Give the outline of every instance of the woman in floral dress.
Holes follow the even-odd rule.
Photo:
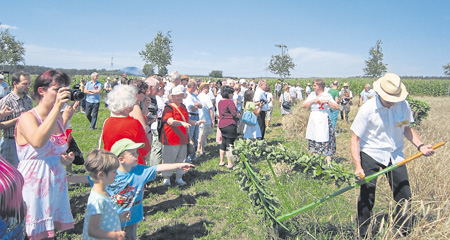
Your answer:
[[[56,230],[66,230],[74,227],[72,214],[71,214],[65,169],[63,164],[71,164],[74,158],[73,153],[66,154],[68,133],[64,127],[73,114],[77,104],[65,107],[66,103],[70,101],[70,94],[67,87],[71,83],[68,74],[53,70],[49,70],[37,77],[34,85],[33,94],[38,106],[22,114],[19,118],[16,125],[16,140],[19,163],[18,169],[24,177],[23,198],[27,207],[26,220],[26,232],[30,240],[37,239],[53,238],[56,234]]]
[[[336,152],[335,132],[329,116],[329,110],[330,108],[337,110],[339,106],[328,92],[324,92],[325,82],[321,79],[317,79],[313,81],[314,92],[310,93],[308,97],[302,105],[303,108],[311,108],[306,134],[309,144],[309,152],[315,153],[326,156],[327,165],[331,166],[331,158]]]

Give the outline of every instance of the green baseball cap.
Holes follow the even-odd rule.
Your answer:
[[[114,144],[111,148],[110,152],[111,152],[117,156],[117,157],[125,151],[128,150],[138,149],[144,147],[145,144],[143,143],[136,143],[130,139],[126,138],[124,138],[120,140],[114,143]]]

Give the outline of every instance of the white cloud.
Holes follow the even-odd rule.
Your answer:
[[[17,27],[3,24],[1,24],[0,27],[0,29],[8,29],[17,30],[18,28]]]

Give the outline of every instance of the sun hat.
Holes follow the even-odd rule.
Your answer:
[[[127,150],[131,150],[138,149],[144,147],[145,144],[143,143],[136,143],[130,139],[126,138],[124,138],[120,140],[114,143],[114,144],[111,148],[110,152],[111,152],[117,156],[118,156]]]
[[[240,79],[239,83],[242,84],[246,84],[247,83],[245,79]]]
[[[381,98],[389,102],[399,102],[405,100],[408,94],[408,93],[405,86],[401,81],[400,77],[397,75],[393,73],[386,73],[385,75],[373,83],[373,88],[378,94]]]
[[[308,83],[307,82],[307,86],[310,86],[312,84]]]
[[[204,82],[201,84],[200,85],[198,89],[201,91],[202,91],[204,87],[209,87],[209,84]]]
[[[180,80],[184,80],[185,79],[189,80],[189,76],[187,75],[182,75],[180,79]]]
[[[343,86],[344,87],[348,87],[349,86],[348,83],[344,83]]]
[[[177,86],[173,88],[172,88],[171,92],[168,96],[168,99],[172,100],[172,96],[174,95],[178,95],[182,94],[185,96],[182,98],[186,98],[187,95],[184,90],[183,86],[179,85],[180,86]]]

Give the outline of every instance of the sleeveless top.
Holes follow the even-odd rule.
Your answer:
[[[56,135],[52,135],[46,144],[41,148],[35,148],[30,144],[19,145],[16,143],[19,162],[18,169],[24,177],[25,182],[23,188],[23,197],[28,209],[26,216],[26,232],[30,239],[37,239],[53,237],[57,230],[65,230],[73,228],[73,219],[70,206],[65,167],[60,161],[61,155],[65,154],[68,146],[67,137],[62,124],[59,120],[57,122],[63,133]],[[42,125],[42,120],[34,108],[30,111],[36,118]]]

